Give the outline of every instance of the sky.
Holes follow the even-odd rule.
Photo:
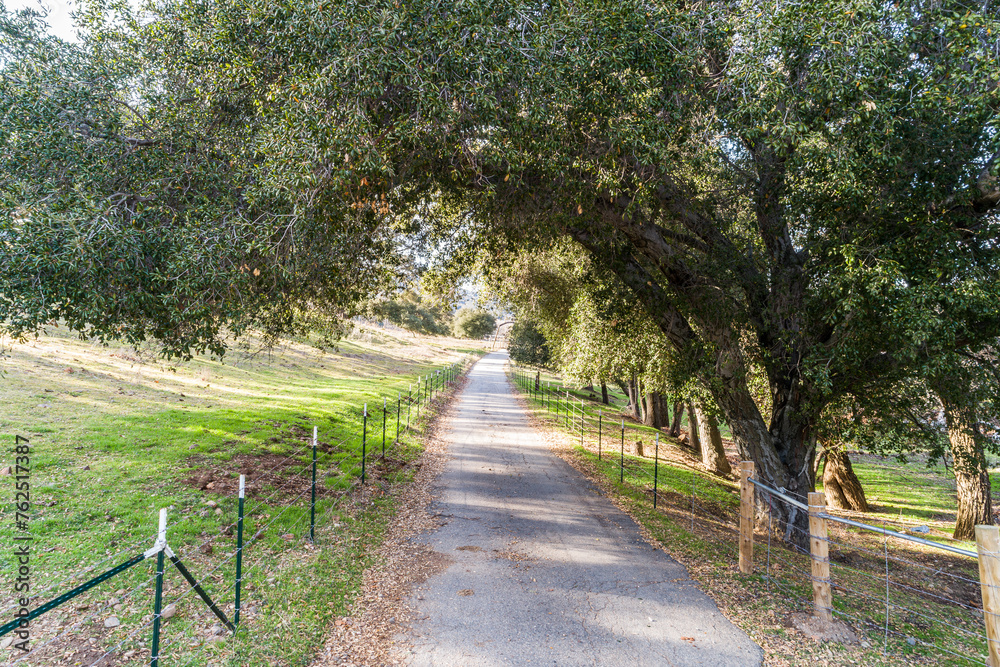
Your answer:
[[[47,21],[53,34],[67,41],[75,41],[75,31],[70,13],[73,3],[69,0],[3,0],[7,10],[15,10],[25,8],[30,8],[48,12]]]

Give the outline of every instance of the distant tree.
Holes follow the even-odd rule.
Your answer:
[[[436,335],[449,335],[451,327],[451,316],[447,309],[433,299],[423,295],[410,288],[392,299],[379,301],[369,305],[368,315],[376,319],[386,320],[396,325],[413,332]]]
[[[453,328],[453,332],[456,337],[465,338],[480,339],[494,332],[496,328],[496,318],[487,312],[480,309],[470,308],[462,308],[455,314]]]
[[[508,347],[509,353],[512,360],[524,364],[544,367],[549,365],[551,361],[550,351],[545,337],[535,322],[528,320],[518,320],[512,325]]]

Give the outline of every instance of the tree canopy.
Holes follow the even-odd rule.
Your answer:
[[[678,358],[691,367],[722,410],[745,458],[753,459],[763,480],[802,496],[812,486],[817,422],[830,402],[911,376],[918,367],[958,349],[979,350],[1000,329],[1000,223],[998,219],[998,9],[994,2],[844,0],[814,4],[700,3],[377,0],[372,3],[171,0],[147,7],[141,20],[122,4],[88,4],[86,38],[73,48],[41,36],[27,19],[3,15],[0,212],[6,259],[0,271],[0,318],[18,335],[59,316],[81,331],[132,338],[157,337],[172,351],[218,345],[223,328],[294,326],[296,311],[317,306],[342,313],[399,266],[398,238],[421,244],[456,266],[477,254],[529,249],[568,238],[622,285],[623,300],[644,310]],[[763,369],[769,391],[766,406],[756,402],[750,386],[754,367]]]

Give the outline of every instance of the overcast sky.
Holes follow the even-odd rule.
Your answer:
[[[7,10],[14,10],[27,7],[48,12],[47,21],[50,27],[51,32],[64,40],[75,41],[75,31],[70,13],[73,3],[69,0],[3,0]]]

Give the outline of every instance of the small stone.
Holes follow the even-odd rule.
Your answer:
[[[216,508],[213,512],[217,515],[222,515],[223,513],[222,509],[220,508]]]
[[[5,649],[9,647],[13,642],[13,636],[8,636],[0,641],[0,649]]]
[[[907,636],[906,640],[909,646],[915,646],[917,642],[916,638],[912,636]]]
[[[119,604],[120,600],[117,597],[113,597],[109,599],[108,604],[112,606]]]
[[[870,648],[871,644],[866,640],[862,640],[860,643],[863,648]]]
[[[218,507],[218,503],[216,501],[212,500],[208,500],[205,504],[210,508],[214,508]]]
[[[173,618],[176,614],[176,603],[169,603],[166,607],[162,609],[161,618],[166,619]]]
[[[209,631],[209,635],[219,635],[223,634],[224,630],[223,626],[216,624],[211,627]]]
[[[290,533],[286,534],[281,535],[281,538],[287,541],[290,541],[294,539],[294,535]]]
[[[117,627],[121,624],[118,618],[114,616],[106,618],[104,622],[104,627],[108,628],[112,628]]]
[[[91,470],[91,469],[89,465],[85,465],[82,469],[82,471],[87,471]]]
[[[213,482],[211,482],[207,484],[205,488],[211,490],[209,489],[214,489],[215,485],[215,483]]]
[[[131,658],[136,654],[136,650],[129,650],[124,653],[122,657],[127,660]]]
[[[197,444],[193,444],[188,447],[189,450],[193,450],[197,448],[198,445]]]
[[[209,555],[213,554],[213,548],[211,544],[205,543],[199,547],[199,551],[204,554]]]
[[[8,466],[1,470],[0,474],[7,475],[12,475],[13,473],[12,467]]]

